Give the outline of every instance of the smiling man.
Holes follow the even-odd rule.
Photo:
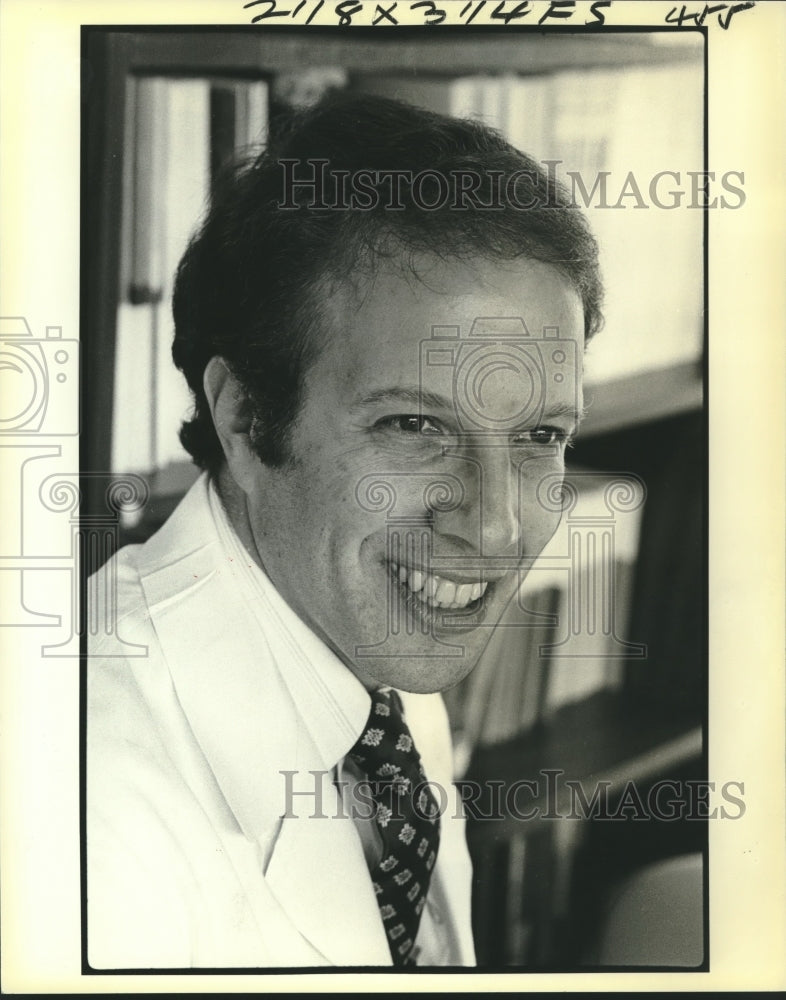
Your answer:
[[[558,515],[544,497],[564,472],[564,452],[581,413],[581,356],[601,317],[596,246],[581,215],[541,167],[483,127],[374,98],[344,98],[319,105],[273,137],[266,152],[219,191],[177,274],[174,355],[193,392],[195,409],[180,438],[204,473],[163,528],[143,546],[125,548],[102,569],[102,590],[118,589],[118,635],[146,653],[133,658],[110,636],[90,648],[88,724],[88,958],[95,968],[170,968],[463,965],[474,962],[469,917],[470,872],[460,807],[451,785],[450,739],[440,694],[471,672],[524,575],[557,527]]]

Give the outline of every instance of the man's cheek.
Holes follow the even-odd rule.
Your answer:
[[[364,523],[369,533],[405,523],[426,526],[430,524],[435,513],[440,511],[447,503],[457,504],[464,495],[464,486],[458,476],[437,472],[416,472],[406,468],[400,469],[388,466],[378,471],[364,471],[354,484],[354,489],[346,493],[346,499],[352,498],[359,524]]]
[[[559,527],[562,519],[562,514],[560,498],[552,490],[551,502],[545,501],[541,489],[529,492],[522,500],[520,507],[522,557],[537,557]],[[548,489],[548,484],[542,484]]]
[[[570,491],[570,485],[565,483],[565,467],[562,458],[533,459],[521,464],[519,468],[519,487],[520,509],[527,511],[532,519],[550,521],[555,515],[558,522]]]

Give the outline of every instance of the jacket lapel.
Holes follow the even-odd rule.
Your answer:
[[[363,956],[363,964],[370,966],[390,966],[392,961],[360,841],[352,819],[341,814],[337,792],[329,774],[321,775],[323,818],[314,818],[313,800],[305,798],[296,799],[290,814],[283,821],[266,874],[266,880],[279,901],[303,935],[333,964],[341,966],[358,965],[358,956]]]

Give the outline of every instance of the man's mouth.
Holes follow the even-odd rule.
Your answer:
[[[472,582],[456,582],[435,574],[428,574],[418,569],[391,563],[391,569],[394,575],[407,590],[418,597],[424,603],[433,608],[461,611],[480,601],[489,586],[488,581],[477,580]]]
[[[403,613],[407,620],[406,631],[410,634],[421,632],[443,640],[458,638],[471,632],[485,624],[497,589],[510,574],[497,568],[457,571],[434,573],[427,573],[420,567],[387,560],[386,565],[389,576],[395,583],[398,597],[394,614]]]

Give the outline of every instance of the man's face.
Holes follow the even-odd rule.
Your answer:
[[[326,342],[307,374],[302,405],[291,432],[291,461],[281,468],[255,467],[247,498],[251,527],[263,565],[279,592],[304,621],[333,648],[366,685],[388,684],[405,690],[428,692],[450,688],[472,669],[529,565],[552,535],[559,521],[553,487],[563,472],[564,450],[581,406],[582,305],[572,285],[556,269],[536,261],[453,263],[428,258],[415,276],[387,263],[374,279],[341,290],[324,303]]]

